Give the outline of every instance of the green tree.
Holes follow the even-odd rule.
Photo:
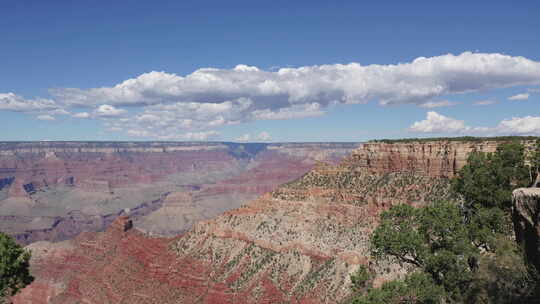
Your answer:
[[[351,288],[356,292],[363,292],[371,288],[372,286],[373,273],[365,266],[361,265],[357,271],[352,275],[351,276]]]
[[[33,281],[33,277],[29,274],[29,266],[30,252],[26,250],[16,243],[12,238],[5,234],[0,232],[0,304],[7,298],[16,294],[20,290]]]
[[[531,183],[533,187],[540,187],[540,139],[538,139],[528,155],[529,166],[530,170],[530,177]]]
[[[478,247],[488,251],[494,251],[494,241],[499,233],[507,235],[512,233],[511,209],[512,203],[512,192],[515,188],[524,187],[530,184],[530,174],[525,162],[524,146],[517,142],[512,142],[499,145],[495,153],[486,153],[474,152],[469,155],[467,164],[459,171],[457,176],[453,181],[452,190],[463,197],[462,210],[465,222],[468,226],[469,239]]]
[[[530,179],[528,170],[525,164],[524,147],[518,142],[512,142],[499,145],[495,153],[488,153],[474,152],[469,155],[467,163],[459,172],[457,177],[453,181],[453,190],[463,196],[466,207],[471,208],[487,207],[488,208],[496,207],[505,211],[511,210],[512,190],[519,187],[523,187],[528,185]]]
[[[512,190],[530,184],[530,168],[540,164],[540,140],[535,149],[526,159],[522,144],[513,142],[500,145],[495,153],[473,153],[469,156],[467,165],[463,167],[453,182],[452,190],[462,197],[462,202],[435,202],[421,208],[415,208],[408,205],[398,205],[382,213],[380,224],[371,236],[372,255],[378,259],[391,257],[417,270],[409,275],[403,280],[388,282],[379,288],[371,289],[362,295],[357,295],[353,302],[362,304],[393,303],[525,303],[539,291],[538,277],[524,261],[522,251],[512,237],[513,232],[511,218]]]
[[[397,280],[384,283],[380,288],[371,289],[365,294],[351,300],[350,303],[355,304],[395,304],[414,303],[431,304],[440,303],[440,302],[444,295],[444,290],[439,286],[426,274],[419,272],[414,272],[414,273],[407,275],[404,280]]]
[[[437,202],[423,208],[415,208],[408,205],[398,205],[385,212],[381,216],[381,223],[371,237],[372,252],[375,257],[382,258],[390,256],[396,258],[399,262],[414,265],[428,275],[435,284],[444,288],[446,293],[450,298],[458,300],[467,288],[472,279],[477,266],[476,262],[480,251],[469,241],[467,229],[463,222],[463,215],[458,205],[452,202]]]

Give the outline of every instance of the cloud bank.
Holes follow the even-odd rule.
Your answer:
[[[520,94],[519,94],[509,97],[508,100],[516,101],[521,100],[525,100],[529,99],[529,93],[522,93]]]
[[[531,116],[521,117],[515,117],[503,120],[494,127],[476,127],[466,125],[464,121],[445,116],[433,111],[427,113],[425,120],[415,122],[410,126],[409,131],[413,132],[424,133],[453,134],[497,135],[540,135],[540,117]]]
[[[51,116],[60,115],[57,111],[73,112],[72,117],[103,119],[108,130],[120,131],[132,136],[163,138],[209,138],[219,133],[216,129],[224,126],[258,120],[294,119],[324,115],[329,106],[341,104],[358,104],[377,102],[382,105],[412,104],[426,108],[433,108],[451,106],[457,104],[440,97],[508,87],[540,85],[540,63],[523,57],[491,53],[477,53],[465,52],[458,55],[449,54],[427,58],[419,57],[411,62],[385,65],[337,64],[263,70],[253,66],[239,65],[231,69],[201,68],[186,76],[157,71],[142,74],[137,77],[125,80],[113,86],[87,89],[73,88],[50,89],[51,99],[25,99],[12,93],[0,94],[0,110],[27,112]],[[429,122],[415,125],[419,132],[441,128],[430,123],[444,119],[431,114]],[[459,122],[450,121],[452,128],[459,129]],[[510,98],[525,99],[517,95]]]

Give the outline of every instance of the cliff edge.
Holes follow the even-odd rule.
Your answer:
[[[518,241],[523,246],[528,261],[540,272],[540,188],[520,188],[513,191],[513,216],[517,242]]]

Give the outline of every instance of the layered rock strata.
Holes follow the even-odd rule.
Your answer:
[[[272,190],[280,184],[297,178],[306,172],[319,160],[335,161],[348,153],[358,145],[351,143],[250,144],[222,143],[111,142],[11,142],[0,144],[0,231],[9,233],[25,244],[41,240],[59,241],[73,237],[82,231],[102,231],[118,214],[129,213],[139,228],[150,233],[162,235],[173,235],[186,231],[196,221],[213,217],[227,210],[235,208],[259,195]],[[164,202],[163,195],[168,193],[189,199]],[[164,204],[168,210],[159,210]]]
[[[32,262],[33,271],[39,279],[16,298],[16,303],[45,303],[36,300],[43,295],[50,295],[50,303],[73,303],[77,301],[95,303],[335,303],[347,298],[350,293],[350,274],[361,265],[369,266],[376,274],[375,285],[403,275],[406,269],[396,263],[371,261],[369,250],[369,236],[378,223],[379,214],[393,205],[400,203],[422,205],[435,199],[454,199],[449,190],[449,181],[445,178],[433,178],[419,171],[409,172],[403,170],[375,173],[365,167],[365,162],[355,157],[356,153],[339,165],[320,164],[314,169],[295,181],[288,183],[250,203],[207,221],[199,222],[185,234],[172,239],[150,238],[136,228],[125,231],[115,228],[124,225],[118,224],[102,233],[85,233],[68,243],[70,248],[55,254],[54,258],[40,257]],[[57,269],[52,279],[43,277],[50,267]]]
[[[172,238],[152,238],[138,230],[136,220],[133,229],[124,216],[103,233],[83,233],[74,240],[63,242],[59,248],[52,243],[39,242],[31,245],[35,252],[32,262],[32,271],[38,279],[15,298],[15,303],[293,303],[336,303],[346,299],[350,294],[350,274],[364,264],[376,273],[375,286],[404,275],[407,270],[397,263],[376,261],[370,258],[369,239],[373,230],[377,227],[380,213],[399,203],[421,206],[436,199],[454,200],[447,177],[455,175],[471,151],[494,151],[497,143],[459,142],[425,142],[414,144],[374,144],[364,145],[338,165],[320,163],[313,170],[294,181],[286,184],[250,203],[224,213],[211,220],[199,222],[185,234]],[[537,230],[536,194],[532,196],[527,189],[523,195],[517,194],[516,214],[520,214],[526,234]],[[184,202],[192,202],[193,196],[177,194],[171,196],[170,209]],[[230,177],[225,183],[246,183],[250,179]]]
[[[513,191],[513,212],[514,226],[517,240],[523,247],[528,261],[540,272],[540,188],[520,188]]]
[[[407,172],[416,173],[433,177],[453,177],[461,167],[465,165],[469,154],[474,151],[481,152],[494,152],[500,143],[499,141],[487,141],[434,141],[412,142],[385,143],[379,142],[363,144],[361,149],[356,150],[351,157],[351,162],[355,164],[360,168],[372,173]]]

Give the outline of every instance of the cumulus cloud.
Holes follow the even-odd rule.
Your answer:
[[[427,133],[459,133],[468,131],[471,128],[465,125],[464,121],[451,118],[440,114],[434,111],[429,111],[427,115],[426,119],[421,121],[415,122],[409,129],[414,132]]]
[[[47,110],[53,110],[59,108],[53,100],[40,98],[36,99],[25,99],[22,97],[13,93],[0,93],[0,110],[8,111],[23,112],[31,112]]]
[[[540,135],[540,117],[527,116],[525,117],[513,117],[513,118],[501,121],[496,128],[499,133],[521,135]]]
[[[200,141],[205,141],[217,137],[220,133],[216,131],[212,130],[199,132],[190,132],[178,134],[160,135],[147,130],[128,130],[127,133],[128,135],[136,137],[140,137],[157,138],[161,140],[177,140]],[[114,127],[108,130],[114,131],[122,129]]]
[[[48,111],[48,114],[51,115],[70,115],[71,113],[63,109],[55,109],[57,110]]]
[[[244,142],[248,142],[250,140],[251,136],[250,134],[244,134],[240,136],[236,138],[235,137],[235,141]]]
[[[257,135],[256,140],[263,141],[269,141],[271,140],[271,136],[268,132],[264,131],[262,132],[261,132]]]
[[[89,118],[102,119],[109,130],[128,130],[135,136],[163,138],[197,138],[201,134],[229,125],[258,120],[294,119],[324,115],[329,106],[339,104],[359,104],[375,101],[382,105],[411,104],[426,108],[448,107],[458,103],[443,100],[444,96],[517,86],[540,86],[540,63],[523,57],[498,54],[464,52],[458,55],[449,54],[427,58],[421,57],[410,62],[384,65],[362,65],[358,63],[321,65],[263,70],[253,66],[239,65],[231,69],[203,68],[184,76],[160,71],[152,71],[121,82],[115,85],[88,89],[72,88],[50,89],[52,99],[25,99],[12,93],[0,94],[0,110],[23,111],[46,115],[61,115],[50,111],[86,108],[85,112],[72,114],[74,118]],[[134,111],[127,111],[130,106]],[[216,136],[209,133],[207,137]]]
[[[78,112],[80,113],[76,113],[72,115],[72,117],[77,118],[89,118],[90,116],[90,114],[86,112]]]
[[[472,104],[478,106],[483,106],[495,104],[497,102],[494,100],[479,100],[481,101],[477,101]]]
[[[425,108],[430,108],[445,107],[454,106],[459,104],[461,103],[448,101],[446,100],[441,100],[443,101],[438,101],[428,102],[421,104],[418,106]]]
[[[540,135],[540,117],[529,116],[523,117],[515,117],[503,120],[494,127],[477,127],[467,126],[464,121],[445,116],[433,111],[427,113],[426,119],[412,124],[409,129],[411,132],[428,133],[464,134],[481,135]]]
[[[257,110],[253,111],[251,117],[254,119],[272,120],[289,119],[322,116],[325,112],[321,108],[320,103],[307,103],[305,104],[298,104],[287,107],[281,108],[277,110],[263,109],[265,110]]]
[[[72,104],[87,106],[102,104],[119,105],[149,105],[176,102],[206,102],[219,103],[240,98],[250,98],[260,107],[273,110],[293,104],[319,103],[323,107],[332,102],[345,103],[364,103],[375,100],[382,104],[395,104],[406,103],[423,104],[438,96],[520,85],[540,85],[540,63],[523,57],[495,54],[465,52],[459,55],[450,54],[428,58],[420,57],[409,63],[402,63],[394,65],[370,65],[364,66],[358,63],[309,66],[294,68],[281,68],[275,72],[262,70],[256,67],[239,65],[232,69],[203,68],[185,76],[155,71],[143,74],[135,78],[126,80],[112,87],[95,88],[86,90],[73,88],[51,90],[51,94],[64,104]]]
[[[204,141],[212,138],[216,138],[220,133],[216,131],[210,130],[212,131],[196,132],[190,132],[180,135],[180,138],[183,139],[187,140]]]
[[[272,139],[271,135],[267,132],[265,131],[263,131],[258,134],[254,136],[248,133],[242,135],[236,138],[235,137],[235,141],[244,142],[249,142],[250,140],[257,141],[269,141]]]
[[[95,115],[101,117],[112,117],[119,116],[127,112],[125,111],[127,110],[115,108],[114,106],[105,104],[104,105],[100,105],[94,112]]]
[[[39,120],[45,120],[50,121],[55,120],[55,116],[54,118],[53,116],[46,114],[42,115],[38,115],[36,118]]]
[[[509,97],[508,100],[516,101],[521,100],[527,100],[529,97],[529,93],[522,93],[520,94],[519,94]]]

